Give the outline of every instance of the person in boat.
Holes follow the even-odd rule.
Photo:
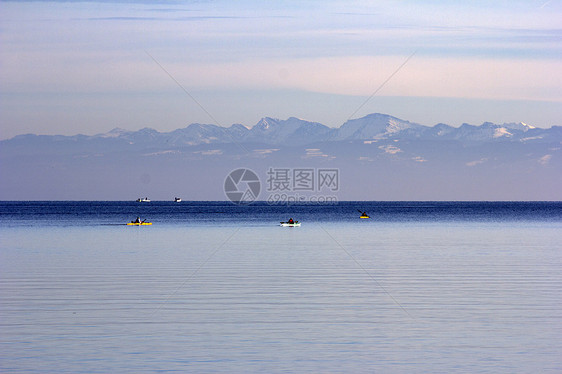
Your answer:
[[[294,220],[291,218],[290,218],[287,223],[292,224],[294,224]]]
[[[140,218],[141,217],[137,217],[135,221],[132,222],[134,223],[141,223]]]

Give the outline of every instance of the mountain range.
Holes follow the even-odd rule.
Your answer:
[[[95,135],[55,136],[26,134],[0,141],[0,200],[38,199],[123,200],[149,195],[154,199],[183,195],[183,199],[204,200],[223,200],[222,184],[229,171],[238,167],[253,168],[266,185],[267,170],[274,168],[337,168],[342,182],[337,198],[346,200],[561,200],[562,180],[561,156],[562,127],[538,128],[522,123],[495,124],[488,122],[478,126],[466,124],[456,128],[442,123],[429,127],[384,114],[374,113],[361,118],[349,120],[338,128],[331,128],[322,124],[292,117],[285,120],[265,117],[252,127],[236,124],[228,127],[206,124],[194,124],[169,132],[162,132],[149,128],[133,131],[116,128],[106,133]]]
[[[562,126],[554,126],[548,129],[538,128],[522,123],[511,123],[497,124],[486,122],[479,126],[464,124],[459,127],[454,127],[441,123],[431,127],[403,120],[389,115],[374,113],[358,119],[347,120],[340,128],[331,128],[320,123],[307,121],[293,117],[283,120],[267,117],[263,118],[251,128],[237,123],[229,127],[221,127],[216,125],[195,123],[183,128],[168,132],[159,132],[151,128],[146,128],[136,131],[132,131],[116,128],[106,133],[90,136],[85,135],[65,136],[42,136],[30,134],[17,136],[0,144],[7,145],[22,142],[57,142],[79,143],[92,142],[99,145],[103,139],[108,144],[128,144],[136,147],[180,147],[204,144],[237,143],[259,143],[273,145],[296,146],[331,141],[379,140],[387,139],[412,140],[457,140],[467,144],[482,142],[554,142],[562,140]]]

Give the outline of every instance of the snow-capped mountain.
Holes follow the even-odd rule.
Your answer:
[[[562,127],[538,128],[522,123],[495,124],[488,122],[478,126],[465,124],[459,127],[440,124],[430,127],[382,114],[371,114],[362,118],[348,120],[340,128],[330,128],[322,124],[292,117],[285,120],[265,117],[252,127],[237,124],[227,127],[205,124],[194,124],[169,132],[162,132],[149,128],[133,131],[117,128],[103,134],[66,136],[22,135],[0,142],[0,200],[39,199],[135,199],[139,196],[181,196],[187,199],[222,199],[223,180],[229,171],[242,167],[251,167],[267,181],[266,171],[275,166],[286,168],[325,168],[339,170],[342,183],[340,199],[463,200],[562,200]]]
[[[239,140],[246,142],[253,142],[270,144],[301,145],[326,140],[331,128],[316,122],[311,122],[292,117],[286,120],[281,120],[267,117],[262,119],[254,126],[250,129],[246,136]]]
[[[48,136],[22,135],[1,142],[5,145],[17,143],[27,140],[48,142],[52,141],[73,143],[80,142],[99,142],[104,139],[115,145],[129,144],[134,146],[151,148],[166,146],[180,147],[207,144],[252,143],[293,146],[329,141],[335,142],[340,141],[398,139],[457,140],[471,144],[485,142],[512,141],[556,141],[561,139],[562,126],[555,126],[549,129],[536,128],[523,123],[494,124],[487,121],[479,126],[464,124],[457,128],[444,124],[438,124],[432,127],[422,125],[388,115],[375,113],[356,119],[348,120],[340,128],[330,128],[322,124],[291,117],[286,120],[282,120],[268,117],[263,118],[255,125],[249,128],[240,124],[235,124],[229,127],[222,127],[210,124],[192,124],[184,128],[168,132],[159,132],[148,127],[137,131],[129,131],[117,128],[105,133],[92,136],[79,135],[73,136]]]
[[[358,119],[347,120],[335,133],[333,140],[360,140],[380,138],[391,137],[396,136],[404,132],[409,132],[423,129],[425,126],[396,118],[388,115],[375,113]]]

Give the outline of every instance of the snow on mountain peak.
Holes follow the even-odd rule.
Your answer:
[[[251,127],[241,124],[232,124],[230,127],[230,128],[235,129],[240,129],[245,128],[243,129],[249,130],[250,128]]]
[[[505,123],[502,125],[501,126],[511,130],[527,131],[531,129],[534,129],[535,127],[522,122],[518,122],[520,123]]]
[[[338,129],[337,139],[344,139],[348,138],[359,139],[371,139],[381,137],[394,135],[404,130],[411,129],[422,128],[423,126],[388,115],[378,113],[374,113],[361,118],[349,120]]]
[[[501,127],[494,129],[493,138],[498,138],[503,136],[510,137],[514,135],[508,131],[505,127]]]
[[[268,130],[278,124],[279,124],[279,119],[277,119],[269,117],[263,117],[253,128],[253,129],[260,130]]]
[[[130,132],[131,131],[121,128],[117,127],[115,128],[114,128],[108,132],[103,134],[99,134],[98,136],[100,137],[107,138],[115,138],[123,135]]]
[[[312,123],[314,122],[306,119],[305,119],[297,117],[289,117],[288,120],[296,120],[302,122],[308,123]]]
[[[104,134],[93,135],[97,138],[117,139],[144,146],[148,144],[161,144],[177,146],[216,143],[248,142],[253,143],[294,145],[311,144],[327,141],[362,141],[402,139],[415,140],[455,140],[473,144],[481,142],[503,142],[507,141],[526,142],[542,142],[559,139],[562,133],[562,127],[555,126],[550,129],[535,128],[522,122],[498,124],[486,122],[479,126],[470,125],[465,123],[459,127],[454,127],[441,123],[431,127],[425,126],[384,114],[374,113],[363,117],[349,120],[338,128],[330,128],[320,123],[308,121],[295,117],[282,120],[266,116],[251,128],[237,123],[227,127],[194,123],[184,128],[162,133],[149,127],[136,131],[131,131],[120,128],[115,128]],[[67,139],[64,137],[58,136],[51,139]],[[76,136],[68,139],[83,139]]]

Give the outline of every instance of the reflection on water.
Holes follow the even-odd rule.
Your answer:
[[[0,227],[0,372],[143,372],[166,371],[193,372],[342,372],[560,372],[562,368],[562,258],[559,222],[534,220],[502,222],[443,220],[436,222],[425,221],[337,223],[317,220],[294,229],[268,225],[182,226],[175,224],[145,227],[68,225],[43,226],[20,224]]]

